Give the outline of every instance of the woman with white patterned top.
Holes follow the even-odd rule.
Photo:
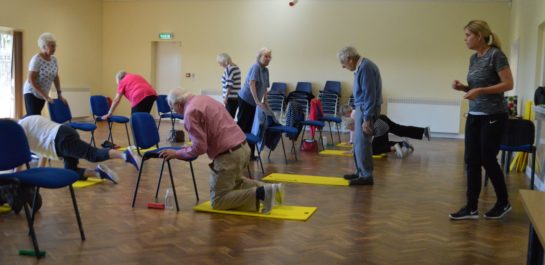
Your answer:
[[[27,115],[40,115],[46,101],[53,103],[53,99],[49,95],[49,93],[52,83],[54,83],[57,91],[58,98],[66,103],[66,100],[62,97],[62,93],[58,73],[58,65],[57,60],[54,54],[56,50],[56,40],[52,34],[45,32],[38,39],[38,45],[41,50],[41,52],[33,56],[29,64],[29,73],[23,89],[26,111]]]

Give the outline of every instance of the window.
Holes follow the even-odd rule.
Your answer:
[[[0,30],[0,118],[6,118],[4,117],[15,118],[15,105],[14,89],[13,66],[13,35],[10,31]]]

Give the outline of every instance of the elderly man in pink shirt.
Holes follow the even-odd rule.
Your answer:
[[[117,107],[123,94],[127,98],[131,105],[131,114],[137,112],[150,112],[157,97],[157,94],[154,88],[140,75],[127,73],[125,71],[121,71],[116,74],[116,80],[118,85],[116,95],[112,102],[112,104],[108,113],[101,118],[104,120],[111,116]]]
[[[189,159],[205,153],[213,160],[209,165],[211,170],[211,175],[209,180],[211,204],[214,209],[222,210],[259,211],[260,202],[264,203],[262,213],[269,213],[275,200],[278,205],[282,203],[284,194],[282,184],[267,184],[247,178],[241,175],[248,165],[250,157],[250,149],[245,139],[245,135],[235,122],[222,104],[207,96],[199,96],[184,92],[180,89],[174,89],[168,93],[167,100],[173,110],[184,115],[184,125],[193,145],[179,150],[164,150],[159,155],[169,160],[173,158],[182,159]]]

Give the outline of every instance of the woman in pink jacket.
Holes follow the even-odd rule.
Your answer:
[[[150,112],[157,97],[157,94],[154,88],[140,75],[127,73],[124,71],[117,72],[116,78],[118,86],[116,95],[108,113],[101,118],[106,119],[111,116],[117,107],[123,94],[128,99],[131,105],[131,114],[137,112]]]

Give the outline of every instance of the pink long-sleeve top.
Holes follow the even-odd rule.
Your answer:
[[[189,159],[200,155],[206,153],[211,159],[215,159],[218,155],[240,144],[246,139],[245,135],[221,103],[207,96],[189,96],[184,107],[184,126],[193,145],[181,149],[176,152],[177,157],[183,159]]]

